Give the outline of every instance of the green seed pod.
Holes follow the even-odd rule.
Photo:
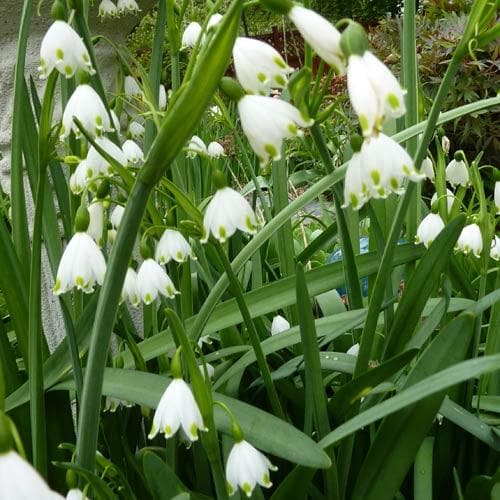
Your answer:
[[[214,170],[212,175],[212,179],[214,186],[218,189],[222,189],[227,186],[227,182],[226,177],[221,171],[216,169],[217,170]]]
[[[351,136],[350,141],[351,149],[352,147],[353,152],[359,152],[361,149],[363,143],[363,139],[360,135],[356,134]]]
[[[352,55],[357,55],[362,56],[367,50],[369,45],[368,42],[368,38],[363,26],[355,22],[351,22],[342,33],[340,42],[340,46],[347,60]]]
[[[145,260],[153,257],[153,252],[147,240],[147,238],[143,238],[142,240],[141,238],[140,249],[140,253],[143,259]]]
[[[71,469],[68,469],[66,473],[66,483],[69,491],[70,490],[78,487],[78,477],[75,471]]]
[[[89,74],[88,72],[81,69],[78,69],[77,73],[76,74],[76,79],[77,85],[88,84],[89,82]]]
[[[82,205],[78,208],[75,219],[75,232],[85,232],[88,228],[90,221],[90,217],[88,209]]]
[[[101,200],[105,198],[110,195],[110,182],[106,179],[104,179],[99,186],[99,187],[96,193],[96,197]]]
[[[239,83],[235,79],[227,77],[222,78],[219,86],[222,91],[235,102],[238,102],[241,98],[245,96],[245,92]]]

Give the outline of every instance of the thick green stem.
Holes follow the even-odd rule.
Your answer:
[[[146,205],[152,187],[137,180],[127,204],[121,225],[111,252],[103,288],[100,293],[89,350],[88,363],[85,374],[76,452],[79,465],[89,470],[93,470],[97,443],[100,406],[100,400],[102,392],[102,382],[112,330],[128,264]]]
[[[268,395],[273,411],[276,415],[284,420],[285,416],[275,387],[272,380],[270,370],[261,346],[259,337],[245,301],[243,288],[232,268],[229,260],[222,247],[219,243],[215,243],[216,250],[226,273],[233,293],[236,299],[254,351],[256,358]]]

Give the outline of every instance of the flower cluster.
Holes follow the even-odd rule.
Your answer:
[[[102,0],[99,6],[98,14],[100,18],[115,18],[128,13],[136,14],[141,11],[136,1],[137,0],[118,0],[116,4],[111,0]]]

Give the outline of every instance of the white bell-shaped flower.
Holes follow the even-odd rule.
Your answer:
[[[166,439],[170,438],[180,429],[183,438],[193,442],[198,440],[198,431],[207,431],[197,404],[190,388],[182,378],[174,378],[167,387],[159,402],[155,413],[151,430],[148,437],[152,439],[160,432],[164,433]]]
[[[455,196],[453,192],[447,188],[446,191],[447,211],[450,212],[453,206],[455,200]],[[434,207],[438,200],[437,193],[436,191],[431,198],[431,207]]]
[[[223,243],[235,233],[237,229],[250,234],[256,234],[258,223],[254,211],[246,199],[236,191],[229,187],[225,187],[217,191],[208,205],[204,216],[203,225],[203,235],[201,242],[206,243],[211,233],[218,240]]]
[[[128,300],[134,307],[138,307],[140,304],[140,298],[138,290],[137,279],[137,274],[134,269],[128,267],[123,286],[121,297],[121,302]]]
[[[120,133],[121,129],[121,125],[120,120],[116,113],[112,108],[110,111],[112,122],[113,127],[117,133]]]
[[[213,379],[215,375],[215,368],[210,363],[206,363],[204,364],[200,364],[199,367],[201,373],[204,378],[205,376],[205,366],[206,368],[207,374],[209,379]]]
[[[348,90],[351,103],[359,119],[362,132],[365,137],[369,137],[381,129],[383,120],[387,117],[401,117],[405,112],[404,93],[398,81],[387,67],[375,56],[367,50],[362,56],[355,54],[350,56],[347,71],[347,78]]]
[[[117,5],[118,12],[121,14],[127,13],[131,13],[135,14],[139,12],[140,12],[140,8],[135,0],[118,0]]]
[[[92,146],[89,149],[86,160],[87,170],[87,174],[91,180],[99,176],[112,176],[115,172],[112,164],[106,159]],[[95,142],[101,148],[118,163],[123,166],[127,166],[127,158],[121,148],[106,137],[98,137]]]
[[[105,402],[104,406],[103,411],[108,412],[115,413],[118,408],[121,407],[129,408],[133,407],[133,405],[130,401],[126,401],[126,400],[116,398],[111,396],[107,396]]]
[[[222,20],[223,16],[219,13],[214,13],[210,18],[207,24],[207,31],[208,31],[212,28],[213,28]]]
[[[496,210],[496,214],[499,215],[500,213],[500,181],[496,181],[498,182],[495,182],[494,193],[494,201]]]
[[[0,498],[7,500],[26,500],[30,499],[37,500],[63,500],[63,497],[49,488],[43,479],[34,468],[14,451],[12,450],[0,454]]]
[[[158,105],[160,110],[162,111],[166,109],[167,105],[167,94],[165,86],[162,83],[159,87]]]
[[[210,158],[218,158],[226,155],[223,146],[219,143],[215,141],[214,141],[208,144],[207,152]]]
[[[271,335],[275,335],[290,329],[290,324],[284,317],[280,315],[276,315],[273,319],[271,326]]]
[[[102,285],[106,269],[106,263],[103,255],[101,251],[90,235],[85,232],[76,232],[71,239],[65,249],[60,261],[57,273],[55,285],[53,291],[57,295],[62,294],[68,291],[74,287],[86,293],[93,292],[95,284]]]
[[[426,178],[432,181],[436,180],[435,179],[435,174],[433,165],[432,160],[428,157],[426,157],[422,162],[421,166],[420,171]]]
[[[165,229],[157,245],[155,252],[155,257],[156,261],[163,265],[173,260],[179,263],[187,261],[188,258],[195,259],[195,256],[188,241],[186,239],[179,231],[171,229]]]
[[[423,243],[426,248],[430,248],[429,247],[443,229],[444,229],[445,225],[442,219],[439,214],[430,213],[422,220],[417,229],[417,233],[415,239],[416,243]]]
[[[295,4],[289,11],[288,16],[295,25],[305,40],[324,61],[341,73],[345,73],[345,68],[343,60],[343,54],[340,45],[340,40],[341,36],[338,30],[327,20],[312,10],[303,7]]]
[[[144,126],[140,123],[134,120],[129,123],[128,130],[128,132],[131,138],[135,140],[136,139],[142,138],[144,136],[145,130]]]
[[[281,157],[281,150],[283,139],[298,136],[304,134],[298,127],[311,127],[315,120],[305,118],[297,108],[282,100],[264,96],[246,95],[239,100],[238,109],[243,130],[248,139],[253,150],[260,160],[261,164],[265,164],[270,159],[278,161]]]
[[[356,343],[347,350],[346,353],[347,354],[354,356],[358,356],[360,347],[360,343]]]
[[[289,67],[279,53],[270,45],[264,42],[254,39],[243,37],[238,37],[233,48],[233,58],[237,78],[242,87],[249,93],[267,95],[271,88],[282,88],[286,86],[288,74],[293,73],[293,68]]]
[[[113,18],[118,16],[118,10],[114,2],[110,0],[102,0],[99,5],[98,13],[98,17],[103,18]]]
[[[217,117],[222,115],[221,109],[216,105],[214,105],[210,107],[209,110],[211,114]]]
[[[194,47],[200,35],[202,28],[200,24],[196,22],[191,22],[184,31],[182,35],[181,45],[181,49],[190,48]]]
[[[74,489],[69,490],[66,496],[66,500],[90,500],[81,490],[77,488],[72,488]]]
[[[124,82],[124,87],[125,95],[130,98],[143,99],[144,94],[136,79],[130,75],[126,75]]]
[[[469,175],[467,167],[465,163],[462,159],[452,159],[449,163],[446,168],[446,181],[450,183],[454,187],[458,185],[465,186],[469,185]]]
[[[93,172],[91,168],[90,168],[86,159],[83,159],[79,164],[73,173],[70,177],[69,183],[70,189],[74,194],[79,194],[87,187],[89,183],[89,179],[93,178]]]
[[[110,216],[110,221],[113,227],[117,230],[120,225],[121,221],[122,220],[125,209],[124,207],[120,205],[116,205],[112,212]]]
[[[451,145],[451,143],[449,139],[446,135],[443,135],[441,139],[441,146],[444,152],[447,154],[449,153]]]
[[[104,132],[113,130],[111,125],[109,116],[101,99],[95,90],[88,83],[77,86],[67,103],[63,115],[60,136],[61,140],[67,138],[72,130],[78,138],[82,134],[72,118],[77,118],[88,132],[96,137],[101,136]]]
[[[88,210],[90,219],[89,225],[86,232],[90,235],[95,242],[101,247],[103,239],[104,221],[104,209],[102,201],[95,201],[88,206]]]
[[[144,154],[142,150],[136,142],[130,139],[124,142],[122,146],[122,150],[125,156],[128,163],[135,165],[137,165],[144,162]]]
[[[500,237],[499,237],[495,235],[492,241],[491,246],[490,253],[490,257],[494,259],[496,261],[500,261]]]
[[[173,283],[162,266],[159,265],[156,261],[151,258],[147,258],[142,263],[137,274],[137,287],[139,296],[143,303],[147,305],[152,303],[157,298],[159,294],[171,299],[175,297],[175,295],[179,293],[175,288]]]
[[[38,69],[41,78],[47,78],[54,68],[56,69],[67,78],[71,78],[80,68],[90,74],[94,74],[95,72],[92,66],[87,48],[78,34],[69,24],[61,20],[56,20],[48,29],[42,41],[40,51],[40,65]]]
[[[369,198],[370,193],[369,192],[370,181],[364,168],[362,160],[363,158],[361,151],[353,152],[352,158],[349,161],[344,181],[344,204],[341,206],[344,208],[350,205],[355,210],[359,210],[366,202]]]
[[[226,470],[226,478],[229,494],[232,495],[237,491],[238,487],[245,493],[247,497],[251,496],[254,489],[257,484],[267,488],[272,486],[270,479],[270,472],[278,469],[269,461],[267,457],[245,440],[242,440],[234,444],[227,459]]]
[[[459,237],[457,241],[456,249],[462,252],[466,255],[472,253],[475,257],[480,257],[483,247],[483,241],[480,229],[478,225],[474,223],[468,225],[463,228]]]
[[[203,140],[196,135],[191,138],[187,148],[186,156],[189,158],[194,158],[198,155],[208,155],[208,151],[206,146]]]

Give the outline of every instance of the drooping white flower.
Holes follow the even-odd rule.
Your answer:
[[[126,274],[122,290],[121,297],[121,301],[129,300],[129,301],[134,307],[138,307],[140,304],[140,299],[138,290],[137,279],[137,274],[134,269],[129,267]]]
[[[79,68],[90,74],[94,74],[95,72],[92,66],[87,48],[78,34],[69,24],[61,20],[56,20],[48,29],[42,41],[40,51],[40,65],[38,69],[41,78],[47,78],[54,68],[67,78],[71,78]]]
[[[88,151],[86,160],[87,174],[89,181],[94,179],[99,176],[112,176],[115,172],[112,164],[100,154],[94,146],[91,146]],[[127,166],[127,158],[121,148],[106,137],[98,137],[95,142],[98,146],[118,163],[123,166]]]
[[[67,138],[72,130],[78,138],[82,134],[72,118],[77,118],[86,130],[95,137],[101,136],[105,132],[113,130],[110,121],[109,116],[101,99],[95,90],[88,83],[77,86],[67,103],[63,115],[60,136],[61,140]]]
[[[441,139],[441,145],[443,150],[446,154],[449,153],[451,144],[449,138],[445,135],[443,135]]]
[[[469,175],[467,167],[464,161],[460,160],[452,159],[446,168],[446,181],[450,183],[454,187],[458,185],[465,186],[469,185]]]
[[[99,201],[95,201],[88,206],[88,210],[90,219],[89,225],[86,232],[90,235],[95,242],[100,246],[102,245],[102,240],[104,225],[104,210],[103,203]]]
[[[381,129],[383,120],[387,117],[392,117],[396,118],[402,116],[405,112],[404,93],[399,83],[390,70],[375,56],[367,50],[362,56],[354,54],[349,57],[347,72],[347,78],[348,90],[351,103],[359,119],[362,132],[365,137],[369,137]]]
[[[126,13],[131,13],[135,14],[139,12],[140,12],[140,8],[135,0],[118,0],[117,5],[118,12],[121,14]]]
[[[206,146],[203,140],[196,135],[191,138],[187,148],[186,156],[189,158],[195,158],[199,154],[204,155],[208,155],[208,151]]]
[[[359,210],[366,202],[369,198],[369,190],[370,182],[368,175],[363,166],[363,158],[361,151],[354,152],[349,161],[344,181],[344,203],[342,207],[346,207],[350,205],[355,210]]]
[[[340,46],[340,40],[341,36],[338,30],[327,20],[312,10],[303,7],[295,4],[289,11],[288,16],[295,25],[305,40],[324,61],[341,73],[345,73],[345,67],[343,61],[343,55]]]
[[[160,84],[159,89],[158,104],[161,111],[165,110],[167,106],[167,94],[165,86],[162,84]]]
[[[148,437],[152,439],[160,432],[164,433],[166,439],[170,438],[180,429],[183,437],[191,442],[198,441],[198,431],[205,431],[209,430],[205,426],[199,409],[190,388],[182,378],[174,378],[167,387],[159,402],[155,413],[151,430]]]
[[[447,187],[446,191],[447,209],[448,213],[450,212],[453,206],[455,199],[454,193],[450,190]],[[437,192],[435,192],[431,198],[431,208],[435,205],[438,200],[437,196]]]
[[[122,146],[122,150],[126,158],[128,163],[135,165],[144,162],[144,154],[142,150],[136,142],[130,139],[124,142]]]
[[[438,235],[444,228],[445,224],[439,214],[430,213],[422,220],[417,229],[417,233],[415,239],[416,243],[423,243],[426,248],[428,248]]]
[[[213,141],[208,145],[207,152],[210,158],[218,158],[222,156],[225,156],[225,152],[223,146],[219,143],[215,141]]]
[[[207,31],[214,27],[221,21],[223,17],[221,14],[217,13],[214,13],[210,18],[207,24]]]
[[[120,205],[116,205],[112,212],[110,216],[110,221],[113,227],[117,229],[120,225],[125,209],[124,207]]]
[[[239,442],[235,443],[228,457],[226,467],[226,479],[230,496],[236,492],[238,487],[245,493],[249,498],[257,484],[267,488],[272,487],[269,470],[273,471],[278,469],[268,459],[268,458],[244,439]]]
[[[156,261],[163,265],[173,260],[179,263],[184,262],[189,258],[195,259],[195,256],[188,242],[181,232],[171,229],[165,229],[157,245],[155,252],[155,257]]]
[[[93,178],[93,171],[89,168],[86,158],[79,163],[79,164],[72,175],[71,174],[69,184],[71,192],[75,194],[79,194],[86,188],[89,183],[89,179]]]
[[[71,239],[65,249],[60,261],[57,273],[55,285],[53,291],[57,295],[67,292],[74,287],[86,293],[92,293],[96,283],[102,285],[106,269],[106,263],[104,257],[99,248],[92,238],[85,232],[76,232]]]
[[[459,237],[457,241],[456,248],[460,251],[467,255],[471,253],[476,257],[480,257],[483,247],[483,242],[481,232],[479,226],[474,223],[468,225],[463,228]]]
[[[121,125],[120,120],[116,113],[112,108],[110,111],[112,122],[113,127],[117,133],[120,133],[121,129]]]
[[[216,191],[206,210],[203,222],[203,236],[201,242],[206,243],[211,233],[218,240],[223,243],[235,233],[237,229],[250,234],[256,234],[258,224],[255,214],[247,200],[243,196],[228,186]]]
[[[110,0],[102,0],[99,5],[98,16],[98,17],[105,18],[110,18],[117,17],[118,15],[118,10],[115,4]]]
[[[113,396],[107,396],[105,401],[105,405],[104,406],[103,411],[108,411],[112,413],[115,413],[117,409],[121,406],[126,408],[130,408],[134,405],[129,401],[128,401],[112,397]]]
[[[271,335],[275,335],[287,330],[290,329],[290,324],[285,318],[280,315],[276,315],[273,319],[271,326]]]
[[[432,181],[436,180],[435,179],[435,174],[433,165],[432,160],[428,157],[426,157],[422,162],[421,166],[420,171],[426,178]]]
[[[144,136],[145,130],[144,126],[138,122],[134,120],[129,123],[128,130],[129,134],[132,139],[138,139]]]
[[[66,500],[90,500],[81,490],[77,488],[72,488],[74,489],[69,490],[66,496]]]
[[[360,343],[356,343],[347,350],[346,353],[347,354],[354,356],[358,356],[360,347]]]
[[[188,48],[193,48],[196,43],[202,30],[202,28],[200,24],[196,22],[191,22],[186,28],[183,33],[181,43],[181,49]]]
[[[211,379],[214,377],[215,373],[215,369],[210,363],[206,363],[204,364],[200,364],[199,367],[201,373],[204,378],[205,374],[205,367],[206,365],[207,374],[209,379]]]
[[[152,303],[157,297],[160,294],[168,298],[174,298],[178,293],[173,283],[165,271],[163,267],[159,265],[156,261],[151,258],[147,258],[142,263],[137,274],[137,287],[139,296],[143,303],[147,305]]]
[[[492,241],[491,246],[490,253],[490,257],[499,262],[500,258],[500,237],[499,237],[495,235]]]
[[[201,349],[203,348],[203,344],[212,344],[212,341],[209,335],[203,335],[205,336],[200,336],[200,338],[198,340],[197,344],[200,350]]]
[[[233,58],[237,78],[242,87],[249,93],[267,95],[271,88],[282,88],[286,86],[288,74],[292,72],[293,68],[289,67],[279,53],[270,45],[264,42],[254,39],[243,37],[238,37],[233,48]]]
[[[138,99],[143,99],[144,95],[143,91],[134,77],[130,75],[126,75],[124,82],[124,90],[127,97]]]
[[[239,100],[238,107],[242,128],[249,141],[252,148],[260,160],[261,164],[265,164],[270,159],[277,160],[281,159],[281,148],[283,139],[304,134],[298,127],[311,127],[315,120],[305,118],[297,108],[282,100],[264,96],[246,95]]]
[[[500,214],[500,181],[496,181],[498,182],[495,182],[494,193],[494,201],[497,215]]]
[[[49,488],[43,479],[35,469],[26,461],[18,455],[15,451],[11,450],[0,454],[0,498],[7,500],[26,500],[30,499],[43,500],[63,500],[63,497]]]

